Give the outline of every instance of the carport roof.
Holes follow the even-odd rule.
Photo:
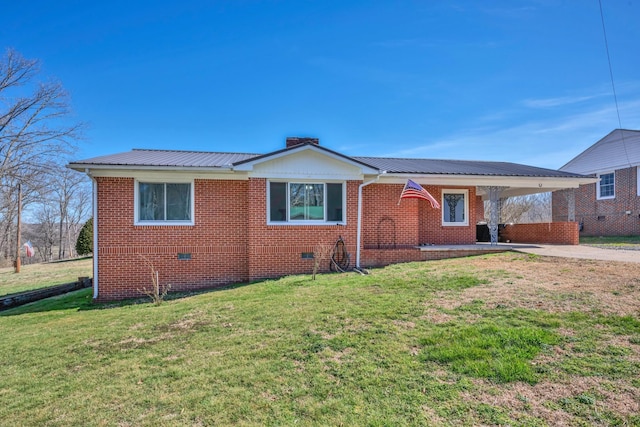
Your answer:
[[[388,158],[366,157],[353,157],[357,160],[387,173],[404,174],[466,175],[529,177],[584,177],[582,175],[509,162],[480,161],[460,160],[432,159]]]

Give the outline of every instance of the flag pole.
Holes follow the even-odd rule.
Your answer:
[[[402,198],[402,191],[401,194],[397,204],[397,206],[399,206],[401,202]],[[403,193],[405,188],[406,190],[406,188],[408,181],[407,179],[407,182],[406,182],[404,187],[403,188]]]
[[[21,267],[20,253],[21,247],[21,224],[22,202],[22,193],[21,182],[18,185],[18,200],[17,221],[17,225],[16,248],[15,273],[20,273]]]

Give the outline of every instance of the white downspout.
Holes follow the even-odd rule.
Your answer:
[[[358,202],[357,225],[357,239],[356,262],[356,268],[360,268],[361,239],[362,205],[362,189],[366,186],[374,183],[378,181],[381,175],[377,175],[376,178],[370,181],[360,184],[358,190]],[[385,173],[384,171],[381,173]]]
[[[99,294],[98,289],[98,277],[99,275],[98,266],[98,198],[97,183],[94,177],[92,177],[89,169],[84,170],[92,181],[92,204],[93,226],[93,299],[97,299]]]

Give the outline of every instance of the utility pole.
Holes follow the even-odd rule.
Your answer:
[[[21,182],[18,185],[18,200],[17,223],[17,227],[16,248],[15,271],[15,273],[20,273],[21,265],[20,253],[21,249],[21,224],[22,202],[22,193]]]

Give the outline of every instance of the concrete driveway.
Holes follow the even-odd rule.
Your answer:
[[[545,256],[550,256],[599,260],[612,261],[631,262],[640,263],[640,250],[611,249],[607,249],[583,245],[560,245],[538,244],[518,244],[510,243],[509,245],[515,251]]]

